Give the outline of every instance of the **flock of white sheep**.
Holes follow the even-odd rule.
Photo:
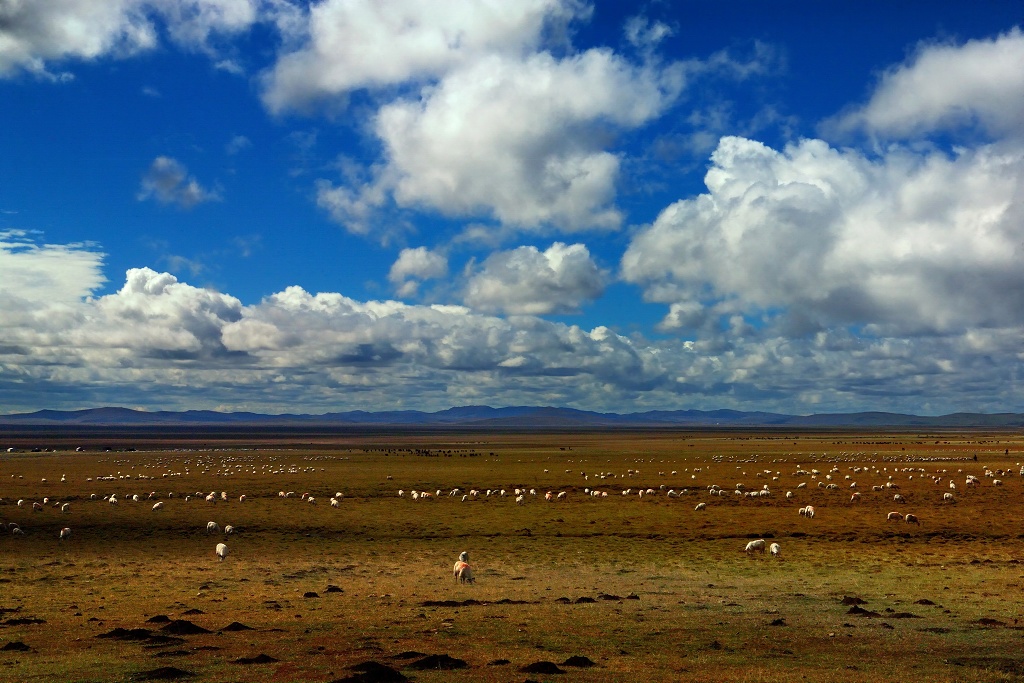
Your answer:
[[[1015,472],[983,468],[982,476],[939,468],[929,471],[920,466],[850,465],[845,472],[834,462],[826,471],[797,465],[791,476],[803,480],[784,494],[785,501],[795,501],[811,485],[825,492],[851,491],[849,504],[859,504],[864,496],[891,494],[894,504],[907,504],[907,498],[900,491],[900,479],[930,478],[935,486],[942,486],[941,501],[947,504],[956,504],[957,479],[962,477],[964,489],[976,488],[989,481],[991,486],[1002,486],[1000,477],[1011,476]],[[609,480],[639,478],[640,470],[629,468],[625,474],[579,472],[583,485],[561,490],[547,490],[541,496],[536,487],[514,486],[464,490],[459,487],[429,491],[420,489],[398,490],[398,497],[416,501],[451,499],[467,502],[479,499],[512,499],[520,506],[531,500],[544,500],[547,504],[561,501],[580,491],[587,498],[607,499],[610,485],[599,483]],[[614,489],[610,492],[653,501],[659,494],[671,500],[703,494],[716,498],[731,496],[738,499],[770,500],[776,495],[772,488],[783,476],[781,469],[760,469],[749,475],[737,464],[740,476],[766,480],[755,484],[740,482],[727,489],[714,483],[697,487],[698,475],[703,475],[703,468],[658,473],[659,477],[689,478],[690,486],[631,487]],[[166,502],[153,490],[147,494],[123,493],[123,499],[133,504],[153,500],[151,511],[158,514],[172,500],[181,499],[186,503],[202,501],[212,506],[231,501],[227,490],[185,494],[166,493]],[[17,507],[30,507],[35,513],[54,508],[64,515],[71,515],[71,504],[45,496],[39,501],[17,500]],[[262,463],[263,473],[315,474],[317,468]],[[767,546],[764,538],[748,542],[744,550],[747,554],[768,552],[778,558],[782,550],[777,542]],[[467,553],[462,553],[454,568],[455,579],[463,583],[474,582]],[[137,482],[158,478],[141,474],[133,475],[119,473],[87,479],[98,482],[133,480]],[[283,499],[295,498],[309,505],[317,505],[318,499],[312,494],[281,490],[277,496]],[[887,512],[887,520],[920,525],[917,513]],[[89,501],[101,501],[118,506],[122,499],[114,492],[101,497],[97,494],[89,495]],[[808,503],[797,510],[801,517],[815,520],[817,509]],[[221,541],[215,547],[215,555],[221,562],[229,555],[228,546]],[[329,498],[331,508],[338,508],[346,496],[340,490]],[[194,466],[206,474],[214,463],[197,458]],[[189,473],[191,462],[186,459],[184,471],[162,473],[160,479]],[[221,526],[212,520],[205,525],[207,534],[222,533]],[[10,522],[5,525],[13,535],[23,535],[21,524]],[[696,502],[695,512],[709,512],[711,500]],[[245,471],[257,472],[255,460],[246,458]],[[58,540],[70,539],[71,527],[62,527]],[[227,536],[235,532],[233,525],[226,525],[222,532]],[[245,503],[248,497],[244,493],[236,498],[239,504]],[[1024,476],[1024,469],[1018,462],[1019,476]],[[67,483],[66,475],[62,475],[59,482]],[[566,469],[564,473],[572,475],[574,470]]]

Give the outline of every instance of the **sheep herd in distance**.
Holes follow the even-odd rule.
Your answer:
[[[558,670],[559,680],[706,680],[708,668],[758,680],[892,680],[897,676],[933,680],[998,680],[1024,673],[1020,639],[1024,436],[1012,431],[865,432],[621,430],[562,431],[318,430],[273,434],[208,431],[167,435],[151,429],[119,434],[15,429],[0,433],[0,680],[88,680],[195,677],[201,680],[508,680]],[[182,635],[153,629],[165,619],[177,629],[202,629]]]

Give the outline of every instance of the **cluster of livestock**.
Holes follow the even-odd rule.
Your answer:
[[[776,490],[783,490],[781,469],[762,469],[752,472],[753,479],[767,480],[756,484],[741,482],[727,488],[714,483],[696,488],[697,475],[711,477],[698,466],[683,473],[659,471],[658,477],[688,477],[691,484],[685,487],[670,487],[666,485],[609,489],[602,481],[640,477],[640,470],[630,468],[623,474],[602,471],[595,474],[580,471],[581,484],[539,493],[537,487],[515,486],[464,490],[459,487],[429,491],[419,488],[398,490],[397,497],[414,501],[449,499],[461,501],[513,499],[520,507],[533,500],[554,504],[581,493],[585,499],[607,499],[612,494],[649,500],[678,499],[706,494],[713,500],[697,502],[693,511],[706,513],[714,508],[715,500],[727,497],[735,501],[774,501]],[[826,495],[845,490],[851,494],[847,505],[858,505],[865,497],[890,495],[894,504],[905,505],[909,502],[901,489],[900,481],[929,480],[934,487],[942,487],[940,501],[946,504],[957,504],[958,482],[966,490],[988,485],[1001,486],[1004,478],[1015,474],[1010,470],[984,468],[981,475],[938,468],[931,472],[920,466],[889,466],[884,465],[849,465],[844,473],[837,463],[826,469],[797,467],[789,475],[800,480],[792,490],[785,490],[783,497],[786,502],[796,504],[797,497],[807,497],[812,486]],[[211,505],[230,501],[227,491],[200,491],[185,495],[170,492],[163,496],[152,490],[147,494],[132,493],[90,494],[87,501],[101,501],[114,506],[152,501],[151,512],[158,513],[174,500],[181,499],[186,503],[202,501]],[[69,516],[72,512],[70,502],[45,496],[38,500],[17,499],[16,506],[38,512],[50,509]],[[86,482],[144,481],[189,473],[188,460],[184,471],[165,472],[159,476],[121,474],[87,478]],[[262,474],[316,474],[317,468],[263,463]],[[768,552],[774,557],[780,557],[780,545],[759,539],[746,544],[746,553]],[[473,583],[473,575],[464,552],[453,569],[456,579],[464,583]],[[250,456],[243,465],[237,461],[211,474],[229,476],[241,467],[256,474],[258,468]],[[283,499],[296,499],[312,506],[318,505],[318,498],[312,494],[281,490],[276,497]],[[892,511],[887,513],[886,520],[920,525],[918,513]],[[798,508],[798,514],[807,519],[817,519],[816,505],[806,504]],[[215,556],[222,562],[230,551],[222,541],[215,546]],[[15,536],[25,534],[20,522],[9,522],[4,526]],[[209,474],[214,462],[198,460],[193,465],[204,474]],[[330,507],[339,508],[346,495],[339,491],[329,498]],[[211,520],[206,526],[207,534],[222,533],[220,525]],[[71,538],[71,527],[60,528],[59,541]],[[227,536],[235,532],[233,525],[225,525],[222,532]],[[244,494],[237,497],[238,504],[244,504],[249,498]],[[740,464],[735,466],[741,476],[749,477]],[[59,482],[67,484],[67,475],[61,475]],[[1020,476],[1024,476],[1024,468],[1018,464]],[[0,505],[10,503],[0,497]],[[779,468],[782,461],[772,461]],[[40,483],[50,485],[44,477]],[[564,473],[575,476],[568,468]]]

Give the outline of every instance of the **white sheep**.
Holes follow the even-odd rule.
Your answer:
[[[337,498],[333,497],[329,500],[331,507],[338,508],[339,506],[339,501]]]
[[[62,528],[59,534],[59,539],[62,540],[70,538],[72,532],[70,528],[66,527]]]
[[[468,583],[472,584],[475,583],[475,579],[473,575],[472,570],[469,564],[463,563],[457,573],[457,578],[460,583]]]
[[[65,504],[62,504],[60,509],[62,514],[70,514],[70,505],[67,503],[63,503]]]
[[[918,519],[916,515],[909,513],[905,515],[904,520],[907,524],[920,524]]]
[[[163,509],[164,505],[162,501],[159,501],[152,506],[152,511],[157,511]]]
[[[774,557],[779,557],[781,552],[781,547],[779,543],[774,542],[770,545],[769,550],[770,554]]]
[[[815,514],[815,510],[813,506],[809,505],[805,509],[805,517],[810,518],[814,518]]]
[[[701,511],[706,509],[706,503],[702,502],[699,502],[695,507],[695,511]]]
[[[947,492],[943,494],[943,498],[944,502],[954,503],[955,502],[955,498],[953,494],[949,492]]]
[[[905,497],[900,494],[895,494],[893,499],[895,503],[900,503],[902,504],[906,502]]]
[[[214,521],[209,521],[206,527],[207,534],[214,533],[219,533],[221,530],[220,526]]]
[[[759,539],[748,542],[745,548],[745,553],[750,554],[756,552],[764,553],[765,551],[766,543],[764,539]]]
[[[224,534],[226,535],[230,535],[234,533],[235,529],[232,525],[226,525],[223,530]]]
[[[896,521],[903,520],[903,516],[899,511],[888,512],[887,521]]]
[[[216,545],[215,552],[219,561],[223,561],[227,556],[229,554],[229,550],[227,545],[223,543],[219,543]]]

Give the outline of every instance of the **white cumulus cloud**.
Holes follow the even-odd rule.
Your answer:
[[[962,126],[977,126],[997,137],[1024,134],[1024,35],[1018,27],[995,38],[971,40],[963,44],[927,44],[922,46],[908,62],[889,69],[866,104],[831,121],[826,127],[840,130],[859,129],[889,137],[908,137]]]
[[[475,309],[487,312],[501,312],[517,315],[536,315],[577,312],[583,303],[596,299],[603,293],[608,275],[596,265],[586,247],[581,244],[568,245],[557,242],[542,252],[532,245],[490,255],[469,278],[465,290],[465,303]]]
[[[420,282],[429,279],[442,278],[448,274],[448,258],[443,254],[424,247],[403,249],[389,271],[388,279],[396,288],[397,296],[412,296],[417,293]]]
[[[283,53],[265,77],[265,101],[272,111],[302,107],[321,98],[342,95],[354,89],[380,87],[438,78],[451,69],[494,53],[517,53],[534,48],[540,41],[546,23],[566,20],[583,9],[575,0],[524,0],[516,2],[489,0],[441,0],[429,3],[407,0],[380,2],[373,0],[326,0],[311,6],[305,21],[292,23],[289,38],[294,48]]]
[[[694,198],[682,200],[665,209],[653,224],[636,235],[622,261],[623,277],[644,286],[647,298],[672,304],[666,327],[699,324],[711,316],[743,314],[811,329],[855,324],[902,335],[926,332],[957,333],[968,327],[993,327],[1024,322],[1024,270],[1019,267],[1024,231],[1024,207],[1019,189],[1024,185],[1024,150],[1011,146],[987,146],[950,156],[937,152],[923,154],[895,147],[879,158],[870,158],[851,150],[836,150],[820,140],[805,140],[778,151],[750,139],[727,137],[720,142],[705,180],[709,192]]]
[[[611,131],[636,128],[656,117],[676,98],[683,81],[679,70],[632,65],[608,50],[594,49],[561,60],[543,52],[524,59],[493,55],[449,73],[440,83],[424,88],[419,98],[401,99],[381,107],[373,128],[385,147],[385,160],[377,169],[377,177],[361,189],[323,183],[320,188],[320,203],[330,207],[335,217],[357,233],[365,233],[367,217],[390,198],[403,207],[425,207],[452,216],[486,215],[510,227],[530,231],[616,229],[623,219],[613,202],[620,163],[619,157],[606,149]]]

